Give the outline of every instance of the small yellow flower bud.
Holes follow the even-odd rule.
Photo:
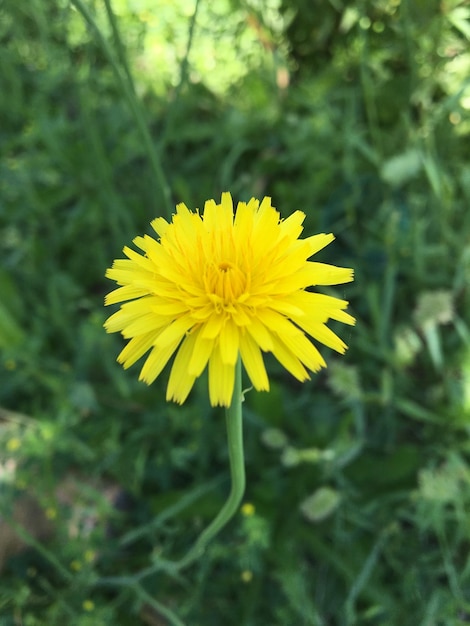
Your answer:
[[[53,507],[48,507],[47,509],[46,507],[45,514],[47,519],[52,520],[56,519],[57,515],[57,509]]]
[[[9,452],[13,452],[17,450],[21,447],[21,440],[16,437],[12,437],[14,438],[9,439],[6,446]]]
[[[248,502],[243,504],[241,508],[241,512],[245,517],[249,517],[253,516],[255,512],[255,508],[253,504],[252,504]]]
[[[88,549],[90,550],[86,550],[84,554],[84,558],[85,562],[90,563],[94,561],[96,556],[96,555],[95,551]]]
[[[253,572],[250,570],[244,570],[241,574],[241,580],[245,583],[250,583],[253,578]]]

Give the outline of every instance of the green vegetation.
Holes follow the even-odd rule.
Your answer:
[[[30,548],[13,554],[0,549],[0,626],[121,626],[179,624],[190,626],[463,626],[470,622],[470,215],[470,9],[464,0],[267,0],[172,1],[168,0],[5,0],[0,6],[0,140],[2,148],[0,167],[0,537],[5,537],[7,520]],[[137,366],[125,372],[115,360],[123,341],[104,332],[105,270],[134,236],[148,231],[151,218],[170,214],[177,201],[194,208],[227,189],[236,200],[269,195],[284,216],[299,208],[307,214],[305,233],[332,232],[338,237],[320,259],[355,269],[356,281],[334,293],[349,300],[359,322],[342,336],[351,348],[344,358],[325,351],[329,369],[300,386],[269,358],[271,393],[247,392],[244,410],[247,480],[246,505],[197,563],[177,576],[157,569],[161,559],[179,559],[220,508],[230,487],[223,412],[210,408],[203,379],[182,407],[164,402],[165,374],[149,388],[137,381]]]

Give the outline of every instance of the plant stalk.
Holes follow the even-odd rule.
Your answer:
[[[226,410],[226,423],[231,479],[231,491],[224,505],[215,518],[202,532],[186,556],[175,563],[175,569],[179,571],[188,566],[202,555],[210,541],[221,531],[232,518],[238,509],[244,494],[246,481],[245,476],[242,412],[242,404],[243,400],[241,378],[241,362],[239,357],[236,367],[234,390],[231,404]]]

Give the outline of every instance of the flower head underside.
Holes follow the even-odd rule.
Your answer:
[[[235,215],[230,193],[223,193],[220,205],[211,200],[206,202],[202,216],[179,203],[171,223],[159,217],[151,224],[159,240],[147,235],[136,237],[133,242],[143,253],[125,247],[123,251],[127,258],[116,260],[105,275],[120,285],[104,300],[107,305],[121,303],[120,308],[104,322],[107,332],[120,332],[128,342],[117,359],[126,369],[147,353],[139,378],[148,384],[152,383],[175,353],[167,388],[167,399],[183,404],[195,382],[208,365],[210,403],[229,407],[232,398],[236,361],[240,357],[255,390],[269,390],[269,382],[262,354],[269,351],[297,380],[304,381],[327,364],[309,337],[341,353],[347,348],[344,342],[326,325],[329,319],[354,325],[355,319],[345,311],[349,302],[329,295],[307,291],[309,287],[346,283],[353,280],[353,270],[310,261],[310,257],[334,240],[333,234],[319,234],[299,240],[305,215],[298,210],[283,220],[268,198],[238,203]]]

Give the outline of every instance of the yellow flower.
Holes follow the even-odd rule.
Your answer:
[[[244,516],[249,517],[253,516],[255,512],[255,508],[253,504],[248,502],[245,502],[241,508],[241,511]]]
[[[12,437],[14,438],[9,439],[6,446],[8,451],[13,452],[18,450],[21,446],[21,440],[16,437]]]
[[[239,356],[254,387],[258,390],[269,390],[269,382],[261,352],[270,352],[299,382],[309,379],[308,370],[315,372],[327,365],[307,335],[340,353],[345,352],[346,344],[325,325],[329,319],[354,325],[355,319],[345,311],[348,302],[331,296],[307,291],[306,287],[345,283],[353,280],[353,270],[306,260],[334,240],[333,234],[319,234],[299,240],[305,215],[298,210],[283,221],[268,198],[238,203],[235,217],[230,193],[223,193],[219,206],[212,200],[206,201],[203,215],[191,211],[183,204],[178,204],[170,224],[163,218],[154,219],[151,224],[158,236],[158,240],[147,235],[136,237],[133,242],[144,254],[125,247],[123,251],[127,259],[117,259],[105,275],[121,286],[106,296],[105,305],[125,302],[105,323],[106,332],[120,332],[128,342],[117,359],[127,369],[150,350],[138,378],[151,385],[176,351],[167,388],[167,399],[181,403],[185,401],[195,381],[208,366],[210,403],[229,407],[232,398],[236,363]]]
[[[252,581],[253,577],[253,572],[250,570],[243,570],[241,574],[241,580],[246,583],[248,583]]]
[[[49,506],[45,511],[46,518],[50,520],[53,520],[57,518],[57,513],[58,515],[57,509],[51,506]]]

